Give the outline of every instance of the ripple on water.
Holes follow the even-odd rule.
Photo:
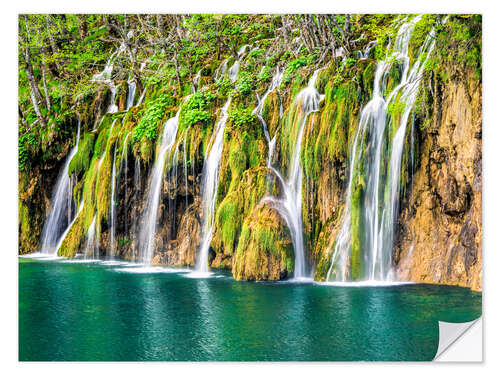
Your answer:
[[[123,268],[116,268],[112,270],[119,272],[131,273],[144,274],[167,273],[176,273],[189,272],[188,269],[153,266],[147,266],[131,267],[130,266]]]
[[[409,282],[387,281],[380,281],[368,280],[366,281],[355,281],[350,282],[348,281],[326,282],[315,282],[315,284],[320,285],[327,286],[350,287],[387,287],[407,285],[416,284],[413,282]]]

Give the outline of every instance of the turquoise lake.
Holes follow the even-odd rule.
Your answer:
[[[438,347],[438,320],[450,322],[466,322],[481,316],[482,295],[465,288],[419,284],[373,287],[328,286],[316,283],[270,282],[235,282],[229,273],[216,273],[210,278],[190,278],[188,272],[167,272],[172,269],[155,268],[163,272],[144,273],[135,266],[36,260],[21,258],[19,262],[19,360],[24,361],[358,361],[362,360],[391,361],[407,360],[411,361],[432,360]]]

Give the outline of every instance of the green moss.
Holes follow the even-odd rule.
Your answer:
[[[352,195],[351,218],[351,237],[352,241],[351,248],[351,276],[352,280],[361,280],[364,275],[364,238],[363,227],[364,229],[363,210],[362,200],[364,189],[364,184],[361,180],[356,186]]]
[[[371,97],[372,95],[372,87],[375,75],[376,69],[376,65],[374,62],[370,62],[366,67],[363,72],[363,86],[366,88],[367,96]]]
[[[79,175],[81,174],[89,168],[92,155],[94,149],[95,133],[86,133],[82,138],[79,143],[77,152],[71,161],[68,170],[68,174],[70,175],[74,174]]]
[[[292,243],[291,243],[287,226],[275,211],[264,205],[260,205],[254,209],[252,213],[244,222],[234,259],[233,271],[233,277],[238,280],[278,280],[293,272],[294,262],[294,256]]]
[[[251,211],[259,202],[266,193],[267,189],[267,177],[269,173],[267,168],[261,166],[244,171],[237,175],[233,174],[233,180],[228,193],[224,197],[218,206],[216,213],[214,234],[212,242],[212,246],[216,252],[221,252],[228,256],[233,253],[239,238],[242,225],[245,218],[249,215]]]
[[[152,141],[148,138],[142,138],[141,142],[140,143],[140,155],[141,159],[145,161],[146,163],[151,161],[153,158],[153,148],[154,146]]]
[[[28,234],[30,230],[30,226],[29,222],[30,220],[29,210],[27,205],[21,204],[21,202],[19,202],[19,217],[20,229],[20,233],[24,234]]]
[[[107,124],[100,127],[99,128],[99,133],[95,142],[94,146],[93,157],[100,157],[105,150],[109,135],[110,124]]]
[[[277,90],[273,90],[273,91],[269,93],[264,104],[262,108],[262,116],[266,122],[269,133],[271,137],[275,134],[278,128],[280,121],[280,111],[281,103],[279,95]]]

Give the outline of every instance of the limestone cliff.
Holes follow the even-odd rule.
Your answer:
[[[432,89],[434,104],[430,121],[422,131],[420,144],[419,165],[413,176],[406,198],[403,202],[399,223],[400,233],[394,251],[395,256],[394,260],[400,279],[421,282],[452,284],[481,289],[482,256],[481,251],[482,234],[481,217],[481,197],[482,181],[481,177],[482,143],[481,84],[470,72],[461,79],[449,81],[445,84],[434,82]]]

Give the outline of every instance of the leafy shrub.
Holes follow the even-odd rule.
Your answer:
[[[241,108],[237,109],[234,109],[229,111],[228,115],[230,120],[237,128],[241,129],[245,125],[251,124],[256,120],[256,116],[252,113],[252,109],[250,108]]]
[[[183,105],[180,116],[180,124],[182,129],[186,128],[197,123],[205,123],[209,121],[211,117],[208,109],[210,105],[216,97],[212,92],[207,90],[197,92],[191,96],[189,98]]]
[[[226,77],[222,79],[218,80],[215,86],[217,92],[220,99],[221,98],[226,97],[232,89],[232,83],[230,79]]]
[[[291,82],[294,75],[297,70],[301,67],[306,65],[307,63],[307,58],[303,56],[294,60],[290,61],[285,70],[283,78],[282,84],[287,84]]]
[[[241,95],[247,95],[251,93],[253,86],[253,82],[252,75],[248,72],[241,72],[236,82],[235,88],[237,93]]]
[[[34,133],[28,133],[19,137],[18,142],[18,153],[19,171],[26,171],[29,166],[29,161],[31,152],[38,146],[38,140]]]
[[[157,137],[157,129],[159,121],[164,117],[166,109],[174,105],[176,100],[168,93],[162,93],[160,96],[153,100],[151,104],[146,109],[144,114],[139,121],[138,125],[133,129],[132,138],[133,143],[139,142],[144,137],[148,138],[150,141],[154,141]]]
[[[264,66],[264,67],[259,74],[258,73],[257,80],[260,82],[258,83],[264,82],[270,79],[272,75],[271,70],[272,69],[268,66]]]

